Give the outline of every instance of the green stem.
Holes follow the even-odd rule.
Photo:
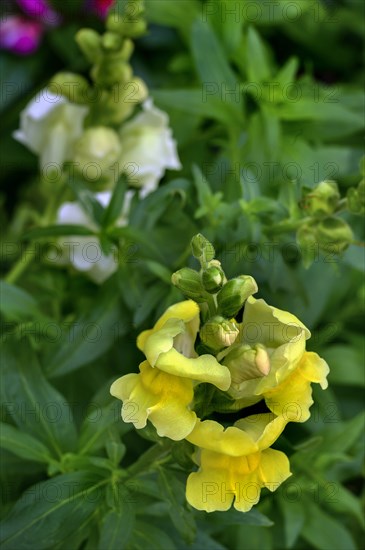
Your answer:
[[[8,284],[14,284],[16,281],[27,267],[27,266],[31,264],[35,256],[35,246],[31,243],[22,254],[15,264],[9,272],[4,279]]]
[[[10,284],[14,284],[32,262],[34,260],[36,252],[36,248],[32,242],[20,256],[17,261],[4,278],[5,281]],[[48,204],[44,215],[40,218],[39,225],[41,226],[46,226],[53,221],[54,216],[60,200],[65,190],[65,186],[62,184],[59,192],[51,195],[51,199]]]
[[[272,226],[273,227],[267,228],[267,231],[269,231],[271,235],[274,234],[286,233],[294,231],[306,223],[308,223],[313,218],[307,217],[297,220],[293,220],[289,219]]]

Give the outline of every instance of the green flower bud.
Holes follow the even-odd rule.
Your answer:
[[[132,78],[133,73],[132,68],[128,63],[124,62],[119,55],[105,57],[92,68],[91,72],[91,76],[95,82],[103,87],[111,87],[116,84],[129,82]]]
[[[102,35],[101,42],[104,49],[113,51],[120,50],[123,41],[121,37],[118,33],[112,32],[107,32]]]
[[[352,187],[348,190],[347,195],[347,205],[349,211],[355,214],[365,214],[365,180],[362,180],[359,184],[357,188]]]
[[[121,144],[117,133],[110,128],[100,126],[88,128],[78,140],[75,144],[73,161],[75,162],[77,170],[82,173],[83,177],[93,182],[100,180],[110,179],[115,176],[114,171],[110,169],[119,159],[121,152]]]
[[[139,20],[131,22],[129,24],[125,26],[124,30],[125,36],[127,36],[131,38],[135,38],[139,37],[145,33],[147,28],[147,22],[143,19],[139,19]]]
[[[208,320],[200,330],[200,338],[205,345],[215,351],[218,351],[225,347],[231,346],[235,341],[239,334],[239,329],[237,325],[234,321],[229,321],[220,316],[216,316]]]
[[[232,384],[240,384],[245,381],[265,376],[269,374],[270,370],[270,358],[267,349],[261,344],[257,344],[251,347],[249,344],[239,344],[232,349],[225,357],[222,363],[229,368],[232,380]]]
[[[95,111],[92,116],[101,124],[119,125],[127,118],[132,114],[136,106],[147,98],[148,94],[148,90],[145,84],[140,78],[135,77],[127,83],[129,84],[116,84],[109,90],[103,90],[103,94],[100,100],[100,106],[95,104]],[[131,96],[133,93],[133,99]]]
[[[336,217],[327,217],[319,222],[316,229],[316,234],[319,246],[322,250],[334,253],[339,254],[345,250],[353,240],[353,234],[351,229],[345,221]]]
[[[97,61],[101,54],[101,37],[95,30],[85,28],[78,31],[75,38],[77,43],[82,51],[89,62],[94,63]]]
[[[215,251],[213,245],[201,234],[197,234],[192,238],[191,243],[192,252],[194,256],[201,261],[206,262],[212,261],[215,255]]]
[[[69,72],[60,72],[53,77],[48,86],[49,90],[57,95],[61,94],[69,100],[70,102],[78,104],[86,104],[88,99],[89,84],[85,78],[78,74]]]
[[[219,313],[228,318],[234,317],[242,307],[247,298],[258,291],[258,287],[255,280],[250,276],[246,276],[242,275],[227,282],[217,295],[218,309]]]
[[[185,296],[199,302],[202,295],[204,291],[199,273],[192,269],[188,268],[183,268],[172,274],[171,280],[173,285],[175,285],[178,289],[182,291]]]
[[[203,285],[206,291],[213,294],[219,291],[222,287],[225,281],[225,275],[223,271],[220,267],[213,265],[204,270],[202,275],[202,279]]]
[[[306,196],[306,209],[309,215],[325,215],[332,214],[335,210],[340,199],[340,195],[337,184],[335,181],[328,180],[323,181]]]

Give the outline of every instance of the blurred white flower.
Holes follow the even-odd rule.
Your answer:
[[[58,258],[58,263],[64,265],[71,264],[76,270],[84,272],[95,282],[101,284],[118,269],[118,260],[117,249],[113,247],[112,252],[106,256],[102,251],[98,237],[94,236],[65,236],[58,241],[63,253],[62,258]],[[97,231],[97,227],[77,202],[65,202],[60,207],[57,214],[57,224],[72,224],[83,225]],[[131,201],[136,191],[128,190],[125,195],[123,208],[120,216],[116,223],[117,226],[125,226],[128,222],[128,217]],[[95,199],[104,207],[108,206],[111,196],[111,192],[107,191],[94,194]]]
[[[144,197],[156,189],[166,169],[180,170],[181,166],[177,152],[176,143],[172,136],[172,132],[168,125],[169,121],[168,115],[154,106],[150,98],[143,103],[143,111],[131,120],[122,126],[120,133],[122,148],[122,153],[120,159],[120,169],[130,175],[129,184],[135,187],[141,188],[140,196]]]
[[[26,146],[34,153],[40,155],[40,165],[42,169],[51,164],[61,167],[64,161],[71,159],[75,141],[80,137],[83,131],[83,124],[88,111],[87,107],[70,103],[64,96],[54,94],[47,89],[43,89],[37,94],[20,114],[20,128],[13,133],[13,137]]]

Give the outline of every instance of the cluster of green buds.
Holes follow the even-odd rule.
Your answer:
[[[92,83],[88,82],[85,78],[77,74],[61,72],[56,75],[52,82],[53,86],[72,102],[84,104],[89,107],[89,112],[87,124],[92,126],[101,125],[117,126],[130,116],[137,105],[147,97],[147,87],[141,79],[133,75],[133,71],[129,61],[134,48],[132,39],[139,37],[146,31],[146,25],[143,1],[124,2],[124,11],[120,12],[120,3],[109,12],[106,22],[106,30],[102,35],[93,29],[85,28],[80,30],[76,36],[76,40],[84,55],[91,65],[90,76]]]
[[[342,199],[336,182],[329,180],[325,180],[318,184],[304,199],[305,208],[308,215],[307,221],[301,225],[297,232],[297,241],[301,249],[305,264],[310,265],[316,256],[318,250],[329,253],[341,254],[353,240],[353,234],[349,225],[341,218],[336,215],[342,208],[346,200]]]
[[[250,276],[241,275],[228,281],[219,261],[215,259],[215,250],[211,243],[202,235],[198,234],[190,241],[194,257],[198,259],[200,266],[200,271],[185,267],[172,274],[172,282],[184,295],[200,304],[204,323],[200,330],[200,337],[202,344],[208,350],[216,352],[228,347],[234,343],[239,334],[239,328],[235,317],[239,313],[248,297],[258,291],[256,281]]]

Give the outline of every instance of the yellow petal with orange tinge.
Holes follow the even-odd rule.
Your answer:
[[[274,414],[284,416],[288,421],[297,422],[305,422],[310,416],[310,408],[313,403],[311,382],[320,383],[324,390],[327,386],[327,382],[326,377],[329,371],[327,363],[315,353],[311,352],[305,352],[302,359],[294,372],[279,385],[270,391],[264,393],[266,405]]]
[[[122,414],[123,421],[133,423],[137,429],[145,427],[148,418],[155,427],[158,435],[168,437],[174,440],[184,439],[192,430],[196,422],[196,415],[189,407],[194,395],[192,380],[171,375],[152,368],[146,360],[140,366],[140,374],[128,374],[115,381],[111,388],[111,394],[123,401]]]

